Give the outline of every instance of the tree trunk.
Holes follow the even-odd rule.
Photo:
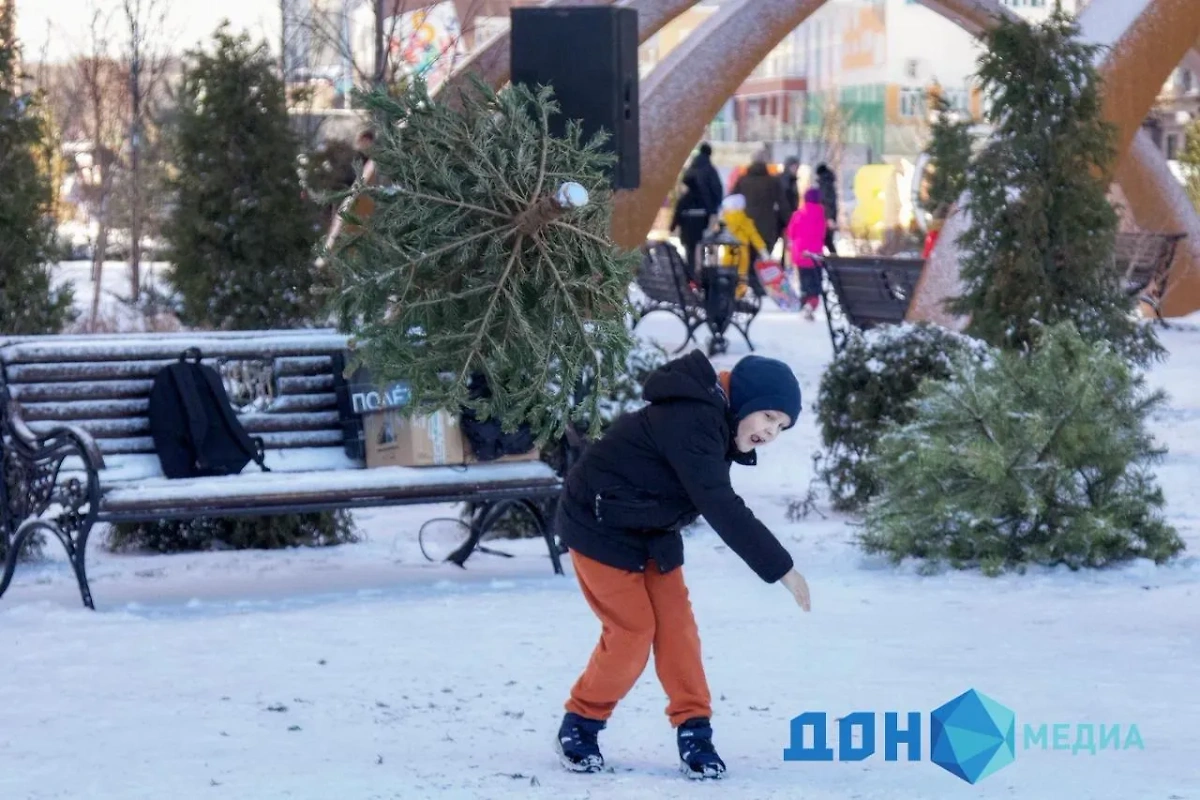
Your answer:
[[[107,248],[108,234],[108,190],[106,185],[102,190],[103,194],[100,201],[99,206],[97,239],[93,259],[93,275],[94,287],[90,323],[90,330],[94,332],[97,324],[102,287],[103,266]],[[107,175],[103,180],[107,183]]]
[[[375,21],[374,30],[375,52],[374,75],[374,88],[379,88],[384,85],[385,79],[387,54],[384,27],[384,8],[385,0],[373,0]]]

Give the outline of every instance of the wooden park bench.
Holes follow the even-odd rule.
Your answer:
[[[1161,304],[1166,288],[1167,277],[1179,243],[1187,235],[1146,232],[1125,232],[1117,234],[1114,251],[1116,267],[1122,278],[1126,296],[1144,303],[1150,307],[1160,322],[1164,322],[1161,312]]]
[[[95,524],[229,516],[252,516],[411,504],[474,503],[483,527],[499,519],[501,506],[526,508],[546,542],[555,573],[563,574],[558,545],[541,508],[560,493],[560,476],[540,460],[420,467],[366,467],[346,444],[347,413],[339,412],[339,391],[344,405],[346,337],[330,330],[14,337],[0,339],[0,512],[7,547],[0,597],[10,584],[23,543],[36,534],[52,535],[62,542],[78,582],[84,605],[94,609],[85,566],[88,536]],[[194,346],[223,376],[236,412],[250,435],[264,439],[267,473],[252,462],[239,475],[188,479],[164,478],[149,430],[148,398],[155,373]],[[470,531],[476,542],[486,530]]]
[[[642,258],[636,278],[636,284],[641,296],[634,299],[633,304],[637,319],[634,327],[651,312],[664,311],[678,318],[686,327],[686,339],[674,352],[682,352],[695,338],[695,331],[708,323],[702,292],[693,286],[687,275],[686,263],[676,247],[665,241],[650,241],[641,248]],[[761,300],[748,290],[744,297],[736,301],[734,314],[730,324],[740,333],[751,351],[755,349],[749,335],[749,329],[761,308]]]
[[[864,331],[881,326],[899,324],[904,321],[925,260],[908,258],[816,256],[824,271],[823,303],[832,344],[835,354],[843,349],[848,338],[856,331]]]

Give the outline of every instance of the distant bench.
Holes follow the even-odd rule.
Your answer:
[[[641,248],[642,259],[634,282],[641,293],[632,303],[637,316],[635,328],[647,314],[657,311],[666,311],[680,320],[686,327],[685,341],[675,352],[681,352],[694,340],[696,331],[708,323],[704,295],[688,278],[686,263],[677,248],[668,241],[648,241]],[[751,291],[747,291],[742,298],[736,299],[730,325],[741,334],[752,352],[754,348],[748,330],[761,309],[761,300]]]
[[[1126,232],[1117,234],[1114,252],[1116,267],[1123,280],[1125,295],[1145,303],[1154,311],[1156,317],[1162,322],[1161,303],[1165,293],[1169,270],[1174,258],[1179,242],[1186,238],[1186,234],[1175,234],[1144,232]]]
[[[0,475],[0,518],[7,547],[0,597],[10,585],[24,541],[41,532],[61,540],[76,576],[84,605],[94,609],[85,567],[87,539],[95,523],[143,522],[216,516],[251,516],[411,504],[473,503],[484,528],[501,518],[502,505],[527,508],[547,546],[555,573],[563,574],[557,542],[541,509],[545,501],[558,497],[562,483],[555,471],[541,461],[472,464],[463,466],[365,468],[361,460],[347,456],[338,391],[344,393],[346,336],[325,330],[19,337],[0,338]],[[191,347],[199,348],[205,361],[220,370],[246,431],[264,440],[268,473],[250,463],[241,475],[167,480],[162,474],[149,429],[148,398],[155,373]],[[488,531],[473,530],[476,539]]]
[[[911,258],[814,256],[823,268],[831,291],[823,291],[823,301],[828,328],[835,353],[840,352],[854,330],[864,331],[885,325],[899,324],[904,321],[925,261]]]

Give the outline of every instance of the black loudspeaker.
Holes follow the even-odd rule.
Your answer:
[[[638,23],[636,9],[604,6],[582,7],[524,7],[511,9],[511,82],[535,88],[541,84],[552,87],[561,112],[550,120],[550,134],[562,137],[569,120],[580,120],[584,142],[602,129],[610,135],[605,148],[617,157],[611,176],[614,189],[636,189],[640,182],[639,129]]]

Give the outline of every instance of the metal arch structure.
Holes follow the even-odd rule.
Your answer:
[[[1086,37],[1113,48],[1101,66],[1107,84],[1106,113],[1119,127],[1122,156],[1115,177],[1138,224],[1152,230],[1170,230],[1188,233],[1173,266],[1162,313],[1169,316],[1189,313],[1200,305],[1200,222],[1181,188],[1140,126],[1171,70],[1183,60],[1200,67],[1200,15],[1194,13],[1195,0],[1149,0],[1131,14],[1135,0],[1094,0],[1079,17]],[[726,100],[780,41],[824,4],[824,0],[741,0],[724,4],[679,45],[641,82],[641,137],[642,187],[616,193],[612,237],[621,247],[640,247],[696,140]],[[913,301],[912,315],[954,325],[940,310],[940,299],[956,289],[958,260],[951,247],[938,247]],[[479,49],[442,87],[443,95],[473,73],[497,89],[509,79],[509,35],[504,32]],[[923,4],[978,36],[1006,9],[993,0],[919,0]],[[643,43],[668,22],[695,4],[695,0],[625,0],[619,3],[639,10],[639,41]],[[548,0],[544,5],[601,5],[611,0]],[[951,217],[940,241],[951,241],[958,219]]]

